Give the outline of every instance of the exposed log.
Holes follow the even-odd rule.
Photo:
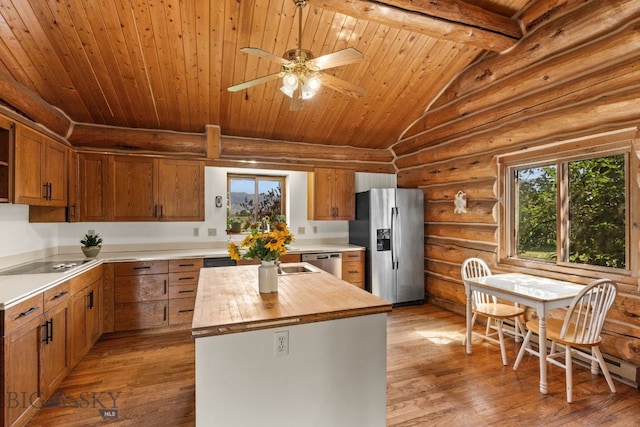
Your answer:
[[[447,158],[447,161],[439,163],[433,163],[433,161],[421,161],[422,158],[413,163],[425,165],[409,169],[403,169],[398,172],[398,181],[402,180],[402,185],[408,187],[421,187],[429,185],[456,182],[469,182],[477,180],[484,180],[488,178],[495,178],[497,175],[497,165],[492,159],[493,155],[489,154],[453,159]],[[465,152],[463,147],[461,152]]]
[[[185,133],[161,130],[135,129],[86,124],[76,124],[68,140],[75,148],[90,148],[108,151],[125,151],[129,153],[168,153],[204,157],[207,153],[206,138],[204,134]]]
[[[485,130],[481,132],[460,137],[446,145],[446,151],[441,147],[425,150],[406,158],[399,159],[396,164],[400,170],[398,178],[406,176],[411,181],[429,183],[429,179],[414,176],[413,169],[404,172],[401,168],[416,164],[426,164],[450,159],[452,152],[463,153],[468,156],[478,153],[496,153],[508,149],[513,150],[526,148],[531,145],[538,145],[544,141],[570,139],[572,135],[580,134],[588,131],[592,133],[631,125],[640,120],[640,105],[636,102],[640,94],[640,84],[614,93],[588,99],[576,105],[565,105],[534,115],[529,115],[526,119]]]
[[[310,160],[326,160],[373,163],[390,163],[394,157],[388,149],[368,149],[343,146],[330,146],[286,141],[242,138],[223,136],[221,142],[221,157],[231,159],[252,159],[257,161]]]
[[[462,191],[466,193],[468,199],[476,198],[483,199],[498,198],[497,187],[497,180],[494,176],[488,179],[481,181],[459,182],[451,182],[446,184],[429,186],[424,188],[425,200],[432,201],[437,201],[446,200],[453,201],[458,191]]]
[[[467,203],[466,213],[460,214],[455,214],[453,203],[449,202],[427,202],[425,210],[425,217],[431,222],[456,222],[460,224],[470,223],[474,224],[478,223],[491,224],[496,224],[498,219],[497,216],[497,206],[496,201],[478,200],[472,200]]]
[[[0,70],[0,99],[21,114],[33,121],[42,125],[51,131],[62,137],[66,137],[72,124],[71,120],[61,111],[46,102],[36,94],[5,73]]]
[[[631,73],[639,67],[640,34],[635,27],[636,21],[605,38],[530,66],[485,86],[477,91],[459,96],[451,101],[427,112],[406,132],[394,148],[398,156],[412,151],[417,146],[423,146],[423,141],[438,139],[438,132],[448,133],[453,121],[456,126],[456,130],[473,129],[483,124],[528,108],[561,98],[562,95],[586,89],[598,84],[617,80],[625,74]],[[420,141],[411,139],[420,135]]]
[[[396,170],[391,163],[376,163],[328,161],[316,160],[281,160],[273,159],[261,161],[257,161],[225,159],[218,159],[216,160],[206,160],[206,166],[260,169],[281,169],[312,172],[315,167],[342,168],[347,168],[352,169],[357,172],[381,173],[394,174]]]
[[[360,19],[373,21],[396,28],[420,33],[436,38],[464,44],[468,44],[488,50],[499,52],[511,48],[519,37],[519,28],[518,35],[510,34],[516,31],[517,24],[487,11],[479,12],[477,7],[460,2],[448,1],[430,2],[422,1],[416,6],[416,2],[400,1],[393,1],[394,5],[365,0],[314,0],[314,6],[344,14]],[[492,29],[478,28],[482,25],[477,26],[461,22],[454,22],[447,20],[446,16],[450,16],[456,8],[464,12],[467,21],[477,13],[478,17],[475,23],[490,20],[492,27],[499,27],[502,34]],[[414,3],[410,10],[409,4]]]
[[[529,4],[523,12],[519,14],[519,18],[526,33],[533,31],[534,29],[571,11],[572,9],[585,3],[590,0],[538,0]]]
[[[459,96],[468,94],[475,90],[481,89],[492,82],[503,78],[519,70],[527,67],[561,51],[566,51],[613,32],[640,16],[640,2],[633,0],[593,0],[572,13],[565,15],[524,38],[506,55],[494,55],[473,65],[464,72],[454,81],[433,106],[433,108],[447,103]]]
[[[424,226],[425,235],[432,237],[436,237],[488,243],[495,243],[497,240],[497,224],[465,224],[456,222],[444,223],[429,222]],[[430,222],[430,217],[425,219]]]
[[[207,144],[207,158],[216,159],[220,157],[220,151],[221,147],[220,140],[221,139],[220,126],[208,125],[205,128]]]
[[[455,285],[454,283],[439,277],[429,274],[428,273],[426,283],[426,291],[430,298],[431,297],[442,299],[462,305],[466,304],[466,299],[464,287],[462,284]]]

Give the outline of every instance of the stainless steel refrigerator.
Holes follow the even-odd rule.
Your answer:
[[[365,276],[366,290],[394,304],[424,302],[424,204],[422,189],[375,188],[368,191],[356,194],[356,219],[349,222],[349,243],[366,247],[366,272]]]

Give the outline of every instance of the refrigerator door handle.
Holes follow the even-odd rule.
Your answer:
[[[396,246],[398,244],[396,235],[398,234],[397,229],[399,221],[398,220],[398,207],[392,207],[391,210],[391,249],[392,265],[392,269],[397,269],[399,264],[397,259]]]
[[[399,264],[398,253],[400,249],[401,242],[400,238],[401,234],[401,221],[399,217],[399,208],[395,206],[395,224],[393,225],[394,231],[394,242],[393,240],[394,251],[396,251],[395,262],[395,269],[399,269]]]

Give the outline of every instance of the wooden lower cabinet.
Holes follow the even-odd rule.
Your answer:
[[[342,253],[342,279],[360,288],[365,289],[365,251],[346,251]]]
[[[39,370],[44,306],[43,295],[39,294],[3,311],[4,323],[2,346],[2,383],[3,401],[0,409],[4,426],[24,426],[42,404]]]
[[[162,261],[117,263],[115,267],[115,273],[113,290],[114,294],[114,331],[120,331],[153,328],[167,326],[169,322],[169,290],[168,261]]]
[[[195,259],[173,260],[169,261],[169,325],[187,324],[192,322],[197,288],[199,277],[199,272],[203,265],[203,258],[197,258]]]
[[[3,426],[23,426],[53,393],[75,365],[100,336],[100,298],[93,297],[93,308],[86,309],[86,295],[97,295],[102,279],[102,266],[98,266],[41,293],[25,300],[1,312],[3,317],[2,360],[0,364],[2,371],[2,385],[3,398],[1,416]],[[89,337],[81,353],[74,350],[81,341],[78,337]],[[94,311],[91,316],[81,316],[76,313],[85,310]],[[77,310],[79,305],[84,310]]]
[[[101,294],[100,287],[102,278],[98,278],[80,290],[74,293],[70,304],[71,320],[71,334],[70,357],[71,365],[75,366],[87,353],[100,337],[102,333],[101,324]]]

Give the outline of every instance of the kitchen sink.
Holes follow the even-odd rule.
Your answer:
[[[286,265],[279,268],[279,273],[284,275],[293,274],[319,273],[319,270],[315,268],[310,265]]]
[[[0,271],[0,276],[28,274],[36,274],[51,273],[66,272],[92,260],[86,260],[70,261],[36,261],[13,267],[3,271]]]

